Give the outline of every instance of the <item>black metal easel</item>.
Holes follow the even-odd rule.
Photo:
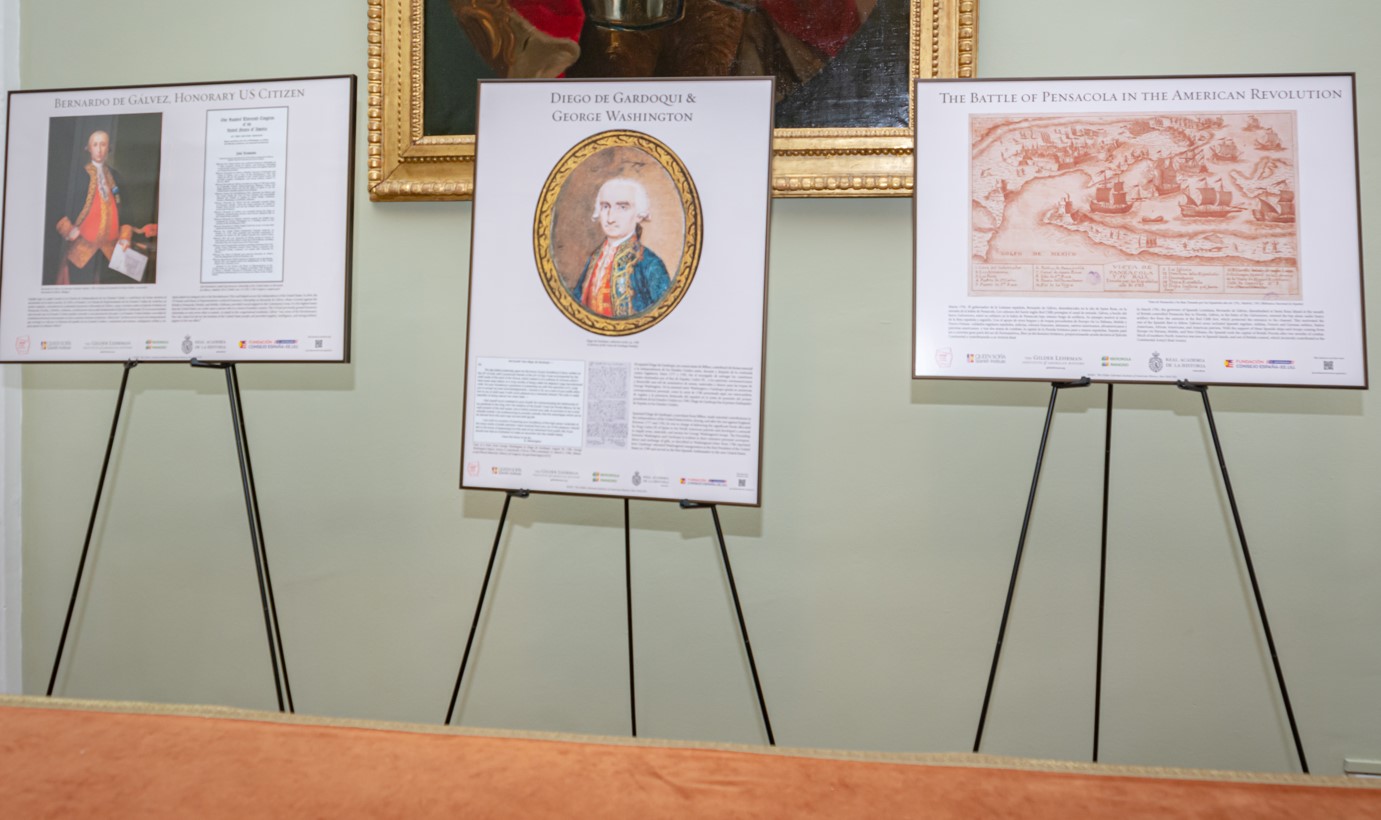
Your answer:
[[[721,555],[734,604],[738,622],[755,688],[765,729],[770,745],[775,746],[775,739],[768,713],[738,594],[716,505],[712,504],[705,505],[682,499],[680,506],[684,509],[709,508],[712,514]]]
[[[624,522],[626,602],[627,627],[629,662],[629,687],[631,736],[637,738],[635,669],[634,650],[632,589],[631,578],[631,540],[630,501],[626,497],[623,501]]]
[[[1208,386],[1182,380],[1176,383],[1180,389],[1200,393],[1207,419],[1258,611],[1302,771],[1307,774],[1309,769],[1254,568],[1208,396]],[[1086,377],[1077,380],[1053,383],[1045,421],[1007,593],[973,747],[975,754],[979,751],[1030,520],[1058,394],[1062,389],[1088,386],[1092,380]],[[1096,762],[1098,758],[1101,705],[1101,684],[1107,555],[1107,539],[1113,398],[1113,384],[1109,382],[1107,395],[1102,522],[1100,560],[1095,705],[1092,760]]]
[[[247,513],[279,711],[293,712],[294,708],[271,580],[245,425],[243,408],[235,364],[206,362],[191,359],[191,366],[224,370]],[[104,458],[78,567],[46,693],[52,697],[64,651],[96,522],[130,372],[139,362],[135,360],[125,362]]]
[[[709,508],[712,514],[719,547],[734,604],[740,630],[769,744],[775,746],[775,738],[771,725],[734,578],[716,505],[681,500],[679,505],[684,509]],[[506,494],[472,622],[444,723],[449,725],[453,717],[463,678],[475,637],[511,501],[514,497],[527,498],[531,494],[526,490],[509,490]],[[629,499],[624,498],[625,569],[629,655],[630,715],[632,737],[637,737],[632,606],[631,563],[631,531],[629,515]]]

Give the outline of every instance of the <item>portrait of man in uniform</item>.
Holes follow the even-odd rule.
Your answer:
[[[635,179],[619,177],[604,182],[598,192],[591,217],[603,231],[604,241],[591,253],[581,274],[572,290],[572,295],[588,310],[600,316],[624,318],[644,312],[659,301],[670,285],[670,278],[662,259],[642,243],[642,226],[650,217],[651,204],[645,187]]]
[[[50,126],[47,212],[43,283],[47,285],[91,285],[149,283],[154,282],[157,227],[157,190],[160,114],[54,118]],[[116,133],[128,138],[129,146],[121,157],[129,162],[118,164]],[[122,173],[124,167],[132,167],[132,174]]]
[[[694,184],[680,160],[666,146],[647,135],[627,130],[598,133],[575,146],[556,166],[543,189],[534,221],[534,239],[539,271],[546,290],[561,313],[585,329],[604,335],[634,334],[657,323],[674,309],[693,279],[700,251],[700,205]]]

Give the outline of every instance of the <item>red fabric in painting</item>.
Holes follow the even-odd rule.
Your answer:
[[[581,0],[510,0],[511,7],[541,31],[551,36],[578,41],[585,19]]]
[[[861,22],[854,0],[762,0],[761,6],[772,18],[775,24],[792,36],[831,57],[835,56],[857,30]]]

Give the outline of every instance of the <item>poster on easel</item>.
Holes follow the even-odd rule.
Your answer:
[[[1059,380],[1090,378],[1094,381],[1366,388],[1354,75],[1302,75],[919,81],[916,96],[915,284],[913,378]]]
[[[773,85],[769,78],[607,81],[491,81],[481,82],[468,307],[460,487],[757,506],[760,501],[766,270]]]
[[[0,302],[0,362],[258,362],[280,361],[348,362],[355,76],[335,76],[196,84],[20,91],[9,94]]]

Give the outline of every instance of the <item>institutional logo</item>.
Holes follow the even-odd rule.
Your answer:
[[[468,474],[472,476],[478,475],[479,471],[479,464],[473,461],[468,463],[466,469]]]
[[[991,364],[1006,364],[1006,353],[968,353],[965,360],[970,364],[978,365]]]
[[[640,486],[642,482],[642,478],[639,471],[635,471],[631,479],[631,483],[635,486]]]
[[[22,355],[24,354],[28,354],[30,349],[30,337],[26,335],[27,336],[16,337],[15,344],[16,352]]]
[[[1153,352],[1148,362],[1149,369],[1154,373],[1158,373],[1163,369],[1164,363],[1158,352]]]
[[[935,357],[937,364],[941,367],[950,367],[953,360],[953,352],[951,347],[941,348],[936,350]]]
[[[189,355],[193,352],[194,346],[190,335],[186,335],[181,344],[181,349],[184,354]]]
[[[1260,359],[1232,359],[1224,361],[1224,366],[1237,369],[1260,369],[1293,370],[1296,366],[1295,360],[1281,359],[1264,360]]]

